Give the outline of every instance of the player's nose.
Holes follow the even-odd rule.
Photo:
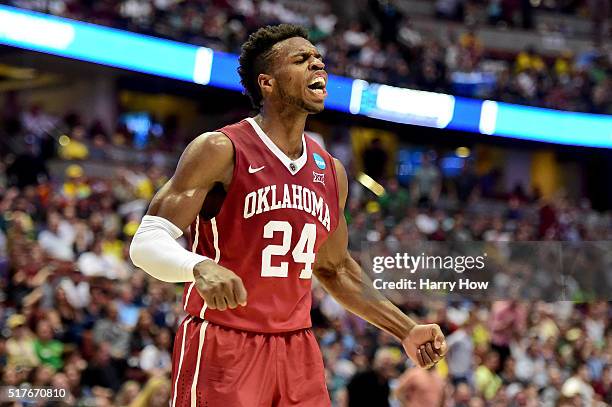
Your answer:
[[[322,60],[317,58],[313,58],[313,61],[310,66],[311,70],[317,71],[318,70],[322,70],[325,68],[325,64]]]

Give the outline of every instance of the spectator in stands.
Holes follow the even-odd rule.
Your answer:
[[[409,368],[399,377],[395,393],[401,407],[419,407],[442,406],[444,399],[444,391],[445,382],[435,368],[427,370]]]
[[[515,64],[515,68],[516,72],[520,73],[526,71],[533,71],[537,73],[541,73],[545,71],[546,66],[541,56],[537,54],[534,47],[530,46],[525,50],[519,53],[516,58]]]
[[[485,357],[484,364],[481,365],[476,369],[474,377],[476,390],[484,396],[486,400],[490,400],[494,398],[502,384],[502,380],[496,373],[500,365],[499,353],[491,351]]]
[[[467,383],[460,383],[456,385],[454,390],[452,402],[451,402],[454,407],[471,407],[470,401],[472,398],[472,391],[470,387]]]
[[[116,396],[114,401],[116,406],[124,407],[131,406],[133,401],[135,400],[139,393],[141,389],[140,383],[136,381],[130,380],[124,383],[119,391]]]
[[[26,318],[20,314],[15,314],[10,316],[7,322],[8,329],[11,329],[11,337],[6,341],[7,367],[22,369],[30,369],[39,365],[39,361],[34,344],[34,337],[26,325]]]
[[[390,393],[389,380],[397,376],[396,366],[399,361],[399,353],[396,349],[386,348],[380,348],[375,354],[371,370],[362,371],[355,374],[347,386],[348,394],[348,407],[354,407],[381,406],[379,407],[389,406],[389,399]]]
[[[155,338],[155,343],[147,345],[140,354],[140,366],[142,370],[154,376],[168,374],[170,373],[172,366],[171,354],[172,342],[171,332],[166,328],[162,328]]]
[[[82,383],[89,386],[100,386],[107,389],[110,389],[115,392],[119,390],[123,381],[123,372],[125,372],[125,361],[112,357],[112,345],[105,341],[100,341],[98,345],[97,349],[91,361],[83,372]]]
[[[109,357],[120,358],[125,358],[127,354],[129,346],[130,334],[126,327],[118,321],[118,311],[115,303],[111,302],[106,305],[106,314],[104,318],[97,321],[93,328],[93,337],[95,342],[100,346],[103,344],[108,347]],[[103,363],[108,363],[106,356],[99,360]]]
[[[433,158],[431,153],[423,153],[421,166],[415,171],[411,184],[411,197],[421,205],[434,204],[438,199],[441,189],[441,174],[439,170],[433,163]]]
[[[102,242],[99,240],[93,242],[91,250],[81,254],[78,259],[78,265],[79,269],[85,276],[94,277],[99,276],[114,279],[119,278],[122,274],[118,267],[117,260],[111,255],[103,253],[102,248]]]
[[[62,137],[60,141],[59,156],[66,160],[83,160],[89,158],[89,150],[86,144],[84,143],[86,134],[86,129],[81,125],[77,125],[72,131],[69,137]]]
[[[547,363],[542,354],[540,345],[535,337],[521,339],[517,345],[513,347],[512,352],[513,358],[510,358],[505,362],[512,361],[514,366],[514,358],[516,361],[514,372],[518,381],[529,383],[534,383],[541,387],[545,386],[547,376],[546,367]]]
[[[453,179],[454,191],[459,202],[465,204],[473,200],[478,192],[478,178],[473,168],[472,160],[464,160],[463,163],[460,174]]]
[[[38,388],[42,387],[49,386],[55,372],[54,368],[48,365],[43,364],[35,368],[32,375],[31,383],[33,387],[38,387]]]
[[[493,219],[490,229],[485,231],[483,237],[485,241],[492,242],[507,242],[511,240],[511,235],[509,232],[505,231],[505,227],[503,219],[499,215]]]
[[[343,33],[343,39],[349,47],[352,51],[357,50],[364,46],[368,40],[368,35],[358,22],[353,22],[347,30]]]
[[[47,221],[47,228],[40,233],[38,237],[38,241],[42,249],[51,257],[59,260],[72,261],[74,257],[72,246],[74,241],[74,234],[72,228],[67,222],[63,221],[59,214],[55,213],[49,213]]]
[[[407,49],[412,49],[417,48],[421,46],[423,42],[423,37],[421,33],[413,27],[411,20],[405,16],[398,28],[398,34],[397,41]]]
[[[484,51],[484,47],[475,29],[471,28],[469,30],[461,34],[459,38],[460,51],[459,58],[459,67],[462,72],[472,72],[477,68],[483,56]]]
[[[510,344],[513,338],[519,337],[524,331],[526,320],[526,315],[524,307],[515,300],[505,300],[493,302],[490,319],[492,337],[491,341],[492,347],[496,352],[502,366],[510,354]]]
[[[151,313],[146,309],[140,309],[139,316],[130,339],[130,352],[131,354],[139,352],[147,346],[153,344],[158,333],[158,328],[155,324]]]
[[[66,389],[67,394],[65,398],[64,397],[64,402],[68,405],[77,405],[76,399],[74,394],[69,393],[70,384],[66,374],[60,372],[56,372],[53,376],[51,380],[50,387],[57,389]]]
[[[29,109],[23,112],[21,119],[21,124],[26,132],[34,136],[37,140],[41,140],[47,137],[52,132],[56,125],[57,119],[43,110],[41,105],[36,103],[31,105]],[[35,145],[40,146],[39,141]]]
[[[131,329],[137,324],[139,317],[141,307],[140,307],[134,303],[134,293],[132,287],[127,284],[119,289],[120,294],[120,298],[116,301],[118,313],[118,318],[121,323]],[[124,276],[124,278],[128,276]]]
[[[58,340],[53,338],[53,331],[50,323],[46,320],[40,320],[37,325],[36,332],[37,337],[34,341],[34,348],[41,363],[49,365],[56,370],[61,369],[63,365],[64,344]]]
[[[563,396],[580,400],[581,404],[584,405],[589,406],[593,404],[594,394],[593,388],[589,383],[589,375],[587,367],[584,365],[579,365],[575,370],[573,375],[564,382],[561,391]]]
[[[387,186],[383,195],[379,199],[380,205],[385,214],[394,218],[396,222],[399,222],[405,215],[410,203],[410,197],[408,191],[403,187],[399,183],[394,177],[387,182]]]
[[[559,369],[553,366],[548,368],[548,381],[547,385],[543,388],[542,394],[540,398],[542,402],[543,407],[554,407],[559,399],[561,394],[561,387],[563,383],[561,373]]]
[[[470,321],[468,315],[464,315],[459,318],[464,319],[462,325],[455,331],[450,334],[447,338],[448,349],[447,361],[450,379],[455,386],[461,383],[470,383],[473,372],[474,348],[474,344],[472,338],[474,321]]]
[[[67,178],[63,186],[63,193],[66,198],[71,199],[86,199],[92,194],[91,188],[86,179],[83,168],[79,165],[75,164],[71,164],[66,169],[65,174]]]
[[[12,367],[8,367],[3,370],[2,381],[4,385],[11,386],[17,386],[25,381],[25,376],[26,370],[22,370],[20,375],[16,368]]]
[[[362,157],[364,169],[364,172],[375,180],[380,181],[385,177],[386,173],[388,160],[389,158],[380,138],[374,138],[369,145],[363,152]]]
[[[170,397],[171,383],[166,377],[152,377],[146,384],[143,389],[133,401],[130,405],[130,407],[164,407],[168,405],[170,401]]]

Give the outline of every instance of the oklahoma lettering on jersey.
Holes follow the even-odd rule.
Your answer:
[[[303,155],[296,160],[291,160],[275,145],[251,117],[220,129],[232,142],[235,150],[233,176],[224,201],[218,214],[210,220],[198,219],[191,225],[191,246],[193,251],[209,257],[241,277],[247,292],[247,306],[225,311],[210,310],[191,282],[184,285],[183,305],[186,312],[219,325],[254,332],[272,333],[292,331],[310,327],[311,291],[312,268],[319,248],[336,227],[340,215],[335,167],[330,155],[308,136],[303,136]]]
[[[330,231],[330,220],[329,207],[324,201],[322,197],[318,197],[315,192],[310,190],[306,187],[300,185],[290,184],[292,185],[285,184],[282,188],[279,185],[279,190],[283,191],[277,199],[277,185],[266,186],[250,193],[245,197],[243,218],[247,219],[254,215],[258,215],[262,213],[279,209],[295,209],[303,211],[317,218],[321,222],[328,232]],[[268,199],[268,193],[270,193],[270,197]]]

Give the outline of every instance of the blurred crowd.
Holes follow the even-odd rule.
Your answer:
[[[328,387],[336,406],[444,406],[453,407],[500,406],[534,406],[569,407],[610,405],[611,368],[610,359],[612,340],[609,327],[610,306],[606,302],[578,305],[567,302],[558,303],[499,301],[492,303],[465,302],[445,304],[436,302],[405,303],[402,307],[423,321],[438,323],[446,334],[450,350],[444,362],[428,371],[408,367],[394,339],[372,328],[346,313],[319,289],[315,289],[314,296],[318,305],[314,309],[315,317],[326,321],[315,323],[315,329],[319,335],[328,373]]]
[[[537,18],[537,12],[548,12],[552,15],[563,17],[571,16],[591,20],[591,32],[594,41],[598,43],[610,35],[610,3],[606,0],[550,0],[546,1],[512,0],[435,0],[435,14],[441,18],[465,22],[469,24],[478,22],[505,27],[519,27],[524,29],[551,30],[556,30],[567,35],[576,35],[576,29],[565,19],[559,19],[552,27],[540,24]]]
[[[156,164],[152,153],[146,165],[114,163],[107,156],[103,173],[88,173],[96,140],[82,138],[76,146],[43,137],[50,115],[29,110],[14,116],[8,128],[28,128],[27,133],[9,133],[1,140],[0,159],[0,360],[2,385],[51,386],[70,390],[65,406],[168,406],[172,347],[175,330],[184,316],[180,302],[182,287],[154,280],[131,264],[128,254],[130,240],[151,197],[172,173]],[[400,298],[399,306],[423,323],[439,323],[448,337],[449,356],[434,369],[427,371],[411,368],[396,340],[346,312],[314,281],[312,321],[325,360],[328,388],[335,407],[434,406],[456,407],[509,406],[593,407],[612,404],[612,307],[605,301],[547,303],[540,301],[412,301]],[[467,164],[460,177],[444,178],[434,157],[427,156],[406,187],[392,179],[384,181],[385,192],[378,197],[353,181],[346,216],[349,222],[349,243],[355,258],[360,259],[362,246],[386,245],[390,249],[416,240],[441,242],[559,240],[571,241],[612,240],[612,215],[591,210],[587,201],[575,202],[565,198],[550,202],[516,189],[500,199],[488,198],[486,184]],[[72,136],[86,127],[70,116],[62,122]],[[332,151],[339,149],[333,143],[327,147]]]
[[[501,54],[484,48],[477,31],[479,10],[486,10],[484,24],[521,25],[530,26],[531,12],[534,5],[579,14],[589,10],[597,10],[593,18],[609,28],[610,6],[609,1],[550,1],[542,2],[511,0],[440,0],[436,2],[437,16],[466,22],[466,29],[459,33],[449,29],[445,39],[439,39],[430,32],[421,32],[413,26],[411,16],[402,14],[390,1],[372,0],[353,18],[340,18],[332,12],[331,2],[321,0],[305,2],[286,0],[218,0],[205,2],[193,0],[108,0],[95,2],[62,0],[47,1],[11,0],[10,4],[72,18],[178,40],[237,54],[249,34],[263,25],[285,22],[303,25],[309,29],[311,40],[320,48],[331,73],[398,86],[565,110],[612,114],[612,52],[604,47],[596,47],[577,54],[567,51],[545,56],[529,48],[516,55]],[[605,40],[610,38],[607,32],[601,35]]]

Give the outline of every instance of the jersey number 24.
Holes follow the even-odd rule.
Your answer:
[[[262,252],[262,260],[261,277],[288,277],[288,262],[283,261],[277,266],[272,266],[272,256],[284,256],[289,252],[291,244],[293,228],[289,222],[283,221],[270,221],[264,226],[263,233],[263,237],[267,239],[273,238],[276,232],[282,232],[282,244],[276,245],[268,245]],[[303,228],[299,239],[292,252],[293,260],[297,263],[303,263],[304,267],[301,271],[299,278],[304,279],[310,279],[312,275],[312,266],[315,260],[314,248],[316,239],[316,225],[311,223],[306,223]]]

